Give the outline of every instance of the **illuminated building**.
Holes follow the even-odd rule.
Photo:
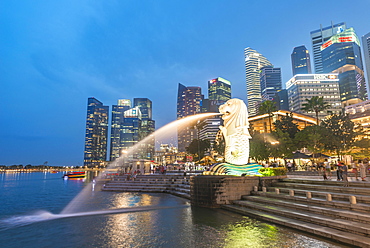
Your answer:
[[[367,76],[367,80],[368,97],[370,97],[370,32],[362,37],[363,55]]]
[[[110,161],[112,161],[116,158],[118,158],[121,154],[123,146],[124,148],[123,142],[123,138],[122,140],[121,136],[124,120],[124,112],[131,108],[131,101],[128,99],[119,99],[117,105],[113,105],[112,108],[111,130],[110,149]]]
[[[261,94],[260,77],[260,68],[267,66],[273,66],[263,55],[252,49],[248,47],[244,49],[245,61],[246,74],[247,96],[247,103],[249,115],[253,115],[257,114],[258,110],[258,106],[262,100]]]
[[[113,105],[112,108],[111,136],[110,157],[111,161],[121,156],[123,152],[131,147],[151,134],[155,131],[155,122],[152,118],[152,102],[146,98],[134,98],[134,104],[132,108],[131,101],[127,99],[118,100],[118,105]],[[152,138],[148,138],[149,140],[143,143],[134,154],[130,155],[131,158],[140,159],[152,159],[154,152],[154,135]]]
[[[331,107],[325,111],[319,113],[319,119],[323,119],[326,115],[335,113],[339,113],[341,109],[341,104],[339,90],[339,83],[338,74],[331,73],[333,74],[299,74],[292,77],[286,84],[286,88],[288,92],[288,96],[289,106],[290,111],[297,113],[306,114],[310,116],[315,117],[315,112],[306,113],[303,109],[304,108],[303,104],[307,102],[306,99],[310,99],[314,96],[323,97],[324,101],[331,105]]]
[[[368,100],[356,104],[350,105],[345,107],[345,111],[348,115],[349,113],[349,118],[356,124],[361,126],[365,135],[365,137],[370,138],[370,100]]]
[[[332,22],[331,26],[325,27],[323,28],[320,24],[320,29],[310,32],[312,44],[313,52],[313,57],[315,72],[316,74],[323,73],[322,59],[321,52],[321,45],[322,45],[327,41],[334,35],[346,29],[346,25],[343,21],[342,23],[334,24]]]
[[[108,126],[108,120],[109,106],[104,106],[102,102],[92,97],[93,98],[88,98],[87,114],[86,121],[85,147],[84,150],[84,166],[91,167],[101,166],[101,165],[105,164],[107,155]]]
[[[147,98],[134,98],[134,107],[138,107],[140,109],[141,113],[141,122],[139,134],[139,139],[141,140],[147,137],[148,137],[146,142],[139,149],[139,158],[146,159],[152,159],[154,155],[155,149],[155,140],[153,134],[151,137],[151,134],[155,132],[155,122],[152,118],[152,101]]]
[[[333,36],[321,46],[323,73],[338,73],[340,94],[341,100],[343,102],[353,99],[367,100],[367,91],[365,83],[361,53],[360,42],[353,28],[349,28]]]
[[[216,78],[208,81],[208,99],[210,100],[214,100],[226,102],[227,100],[231,99],[231,82],[227,80],[220,77]]]
[[[273,101],[276,93],[280,90],[282,89],[281,73],[281,69],[279,68],[274,68],[271,66],[265,66],[267,67],[262,67],[260,71],[260,81],[261,93],[262,101],[264,101],[268,100]]]
[[[296,46],[293,50],[292,55],[291,53],[292,70],[293,76],[297,74],[311,74],[312,72],[311,68],[311,64],[309,52],[306,47],[304,45],[297,47]]]
[[[178,89],[177,104],[177,119],[179,119],[192,115],[196,114],[201,113],[201,106],[202,96],[200,87],[187,87],[179,83]],[[195,123],[190,123],[187,127],[178,129],[178,152],[185,152],[185,148],[189,145],[192,140],[197,138],[197,131],[195,127]]]
[[[248,119],[250,126],[252,126],[254,131],[260,133],[268,133],[270,132],[269,123],[269,116],[268,114],[264,114],[262,115],[258,115],[250,117]],[[310,116],[293,112],[292,111],[293,117],[293,122],[298,125],[297,126],[299,130],[303,130],[304,128],[308,126],[315,125],[316,123],[316,119]],[[272,123],[276,121],[277,120],[281,120],[281,118],[286,116],[287,112],[289,115],[290,111],[282,110],[278,110],[280,111],[273,112],[273,116],[271,121]],[[274,125],[272,125],[272,129],[274,130]]]

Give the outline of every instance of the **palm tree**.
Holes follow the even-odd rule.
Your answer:
[[[272,131],[272,126],[271,119],[273,116],[273,111],[274,113],[277,109],[274,102],[270,101],[271,100],[267,100],[263,102],[262,102],[260,106],[259,107],[259,114],[268,114],[269,125],[270,129],[270,134]]]
[[[315,96],[314,96],[310,99],[306,99],[307,102],[302,105],[304,106],[303,110],[307,112],[315,112],[317,125],[319,124],[319,120],[318,116],[319,112],[323,111],[329,108],[331,105],[324,101],[323,97]]]

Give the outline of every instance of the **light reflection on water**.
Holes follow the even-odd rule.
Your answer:
[[[59,175],[48,175],[46,179],[44,175],[38,174],[24,174],[8,178],[2,177],[0,186],[8,187],[6,191],[2,187],[0,193],[0,220],[29,221],[34,223],[28,225],[0,231],[1,247],[25,247],[29,248],[50,247],[56,248],[73,247],[177,247],[215,248],[228,247],[285,247],[290,248],[307,247],[345,247],[328,243],[288,229],[267,224],[224,210],[189,207],[188,201],[181,198],[166,194],[126,193],[102,192],[98,190],[89,192],[86,196],[81,212],[120,208],[127,208],[151,206],[160,208],[150,211],[121,213],[62,218],[57,214],[83,186],[84,182],[63,181]],[[40,217],[52,219],[36,222],[38,216],[29,214],[39,210],[44,210],[49,212],[40,213]],[[160,209],[166,207],[173,208]]]

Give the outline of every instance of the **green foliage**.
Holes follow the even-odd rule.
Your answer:
[[[293,114],[292,112],[290,113],[286,113],[286,116],[281,117],[281,120],[277,120],[273,123],[276,129],[279,130],[280,130],[285,133],[288,133],[291,139],[294,139],[295,135],[299,132],[298,126],[297,124],[293,122]]]
[[[189,145],[186,149],[187,152],[199,158],[204,157],[205,150],[206,152],[210,147],[210,142],[211,141],[207,140],[194,139]]]
[[[250,157],[257,161],[267,160],[269,158],[270,154],[269,148],[268,148],[266,143],[264,140],[263,134],[257,134],[257,133],[252,135],[252,139],[250,141]]]
[[[324,138],[321,140],[327,150],[334,151],[340,156],[341,152],[351,147],[355,143],[355,139],[358,134],[354,129],[355,125],[349,118],[348,114],[342,114],[342,113],[338,115],[336,114],[330,116],[329,118],[322,121],[321,126],[325,128],[327,133],[324,137],[331,137],[329,138]]]
[[[287,173],[287,169],[284,167],[277,167],[275,168],[261,168],[259,169],[259,173],[263,175],[261,176],[275,176],[286,175]]]
[[[315,112],[317,122],[317,126],[319,122],[318,116],[318,113],[327,109],[330,107],[330,106],[331,105],[324,101],[323,97],[315,96],[314,96],[310,99],[306,99],[307,102],[303,104],[303,110],[307,112]]]
[[[268,100],[263,102],[262,102],[258,110],[259,114],[268,114],[268,116],[270,132],[272,132],[272,128],[271,119],[273,116],[273,111],[274,113],[277,109],[274,102]]]

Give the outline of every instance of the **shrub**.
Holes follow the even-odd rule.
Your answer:
[[[287,173],[287,169],[284,167],[277,167],[275,168],[263,168],[259,169],[259,173],[263,175],[261,176],[275,176],[286,175]]]

